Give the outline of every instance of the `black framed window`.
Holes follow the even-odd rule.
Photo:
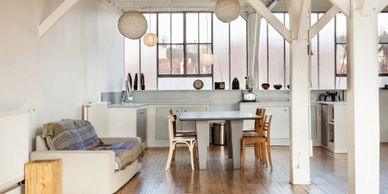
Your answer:
[[[157,71],[158,77],[213,77],[213,68],[209,65],[205,65],[201,63],[201,56],[204,54],[213,52],[212,24],[213,20],[213,14],[210,12],[184,12],[180,13],[157,13],[157,34],[159,38],[157,46]]]

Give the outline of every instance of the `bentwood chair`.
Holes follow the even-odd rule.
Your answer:
[[[174,127],[173,125],[174,129],[173,128],[174,132],[174,136],[177,137],[189,137],[196,136],[196,131],[194,130],[187,129],[183,129],[177,130],[176,123],[175,121]],[[172,116],[176,119],[175,120],[177,119],[177,116],[174,110],[172,109],[169,110],[170,116]]]
[[[249,133],[243,133],[243,136],[241,140],[241,145],[242,149],[241,156],[241,166],[243,166],[245,161],[246,147],[247,144],[255,144],[255,145],[259,144],[261,145],[260,154],[264,156],[268,154],[268,160],[271,170],[273,169],[272,163],[271,152],[270,140],[271,128],[272,116],[271,114],[267,114],[264,118],[263,130],[262,133],[257,132]],[[266,157],[262,157],[265,158],[265,163],[268,167],[268,165]],[[256,151],[255,149],[255,153],[256,155]]]
[[[186,144],[188,147],[190,152],[191,158],[191,166],[193,171],[194,169],[194,149],[196,142],[196,138],[194,137],[178,137],[174,136],[174,122],[177,120],[172,116],[168,116],[168,123],[169,135],[169,139],[170,145],[168,158],[166,166],[166,170],[169,170],[171,165],[171,161],[172,161],[175,150],[177,144]]]

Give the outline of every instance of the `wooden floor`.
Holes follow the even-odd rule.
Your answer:
[[[177,154],[177,160],[172,166],[170,172],[164,171],[168,153],[168,148],[150,149],[145,153],[142,170],[116,194],[145,193],[210,193],[214,194],[223,193],[274,193],[284,194],[293,193],[342,194],[347,193],[347,159],[346,154],[334,154],[318,147],[314,149],[314,157],[311,158],[311,185],[294,186],[289,183],[289,149],[285,147],[274,147],[272,150],[274,168],[272,172],[266,167],[259,164],[254,158],[253,148],[249,147],[247,151],[247,156],[244,170],[232,170],[232,160],[227,158],[227,150],[223,147],[211,145],[207,162],[208,170],[199,170],[191,171],[189,153],[187,149],[179,148]],[[381,176],[380,181],[381,193],[388,193],[388,184],[383,184],[388,181],[388,144],[382,144],[381,149]]]

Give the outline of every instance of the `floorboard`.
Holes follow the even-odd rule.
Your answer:
[[[165,171],[165,167],[168,153],[168,148],[151,148],[147,150],[143,162],[143,168],[135,177],[119,190],[116,194],[149,193],[166,193],[170,194],[193,193],[209,194],[236,193],[251,194],[255,193],[292,194],[290,193],[301,194],[307,193],[314,194],[343,194],[347,193],[347,154],[334,154],[322,148],[318,147],[314,147],[314,157],[311,158],[311,185],[291,185],[289,182],[289,149],[286,147],[272,147],[273,171],[259,163],[254,157],[253,147],[247,147],[247,155],[244,169],[238,170],[233,170],[232,160],[227,158],[227,151],[226,147],[218,146],[210,146],[207,163],[207,170],[198,170],[198,164],[195,171],[191,170],[189,154],[188,150],[184,148],[178,148],[177,153],[177,161],[172,163],[171,171]],[[380,182],[381,193],[388,193],[388,184],[384,184],[388,179],[388,144],[381,144],[381,171]]]

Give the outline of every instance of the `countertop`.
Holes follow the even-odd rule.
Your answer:
[[[108,108],[137,108],[147,106],[147,103],[125,103],[123,104],[110,104],[109,103]]]
[[[324,104],[329,105],[342,105],[343,106],[347,104],[347,102],[345,101],[317,101],[316,103]]]

